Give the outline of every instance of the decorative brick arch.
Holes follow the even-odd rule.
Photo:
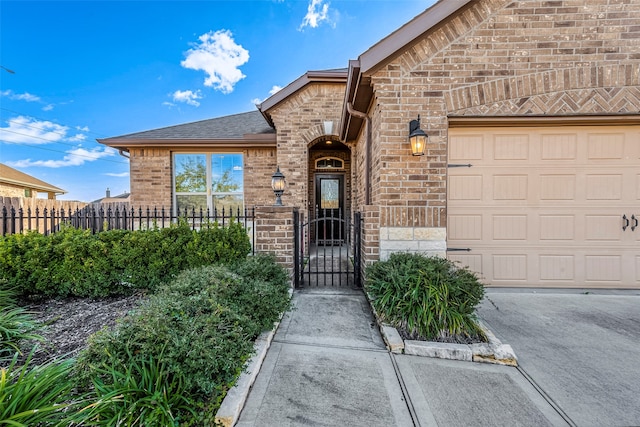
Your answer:
[[[338,125],[336,121],[331,120],[327,120],[320,123],[316,124],[301,132],[301,137],[307,146],[307,147],[311,147],[314,143],[320,140],[326,140],[331,139],[339,142],[339,136],[337,135]]]
[[[444,94],[446,108],[449,114],[462,115],[503,115],[509,113],[516,115],[539,114],[551,114],[555,115],[601,113],[638,113],[640,109],[640,64],[623,65],[611,65],[584,67],[546,71],[539,73],[504,78],[453,89]]]

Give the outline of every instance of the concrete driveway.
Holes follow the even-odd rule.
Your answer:
[[[480,317],[503,342],[511,344],[519,359],[519,370],[565,418],[571,424],[582,426],[640,426],[640,291],[520,290],[491,288],[487,290],[487,295],[479,310]]]

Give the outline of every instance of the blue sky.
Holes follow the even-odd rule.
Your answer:
[[[331,0],[191,1],[0,1],[0,66],[0,133],[0,162],[69,191],[59,199],[89,201],[103,197],[108,186],[113,196],[129,190],[129,162],[112,150],[96,142],[96,138],[112,137],[140,131],[254,110],[254,102],[262,100],[308,71],[345,67],[367,49],[433,4],[434,0]]]

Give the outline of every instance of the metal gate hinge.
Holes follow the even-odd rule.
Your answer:
[[[446,251],[449,252],[449,251],[454,252],[462,252],[460,251],[470,252],[471,250],[471,248],[447,248]]]
[[[448,164],[447,166],[448,168],[465,167],[469,167],[469,168],[473,166],[472,164]]]

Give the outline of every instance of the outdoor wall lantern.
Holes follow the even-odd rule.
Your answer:
[[[419,114],[417,120],[411,120],[409,125],[410,131],[409,136],[409,140],[413,156],[420,156],[424,155],[427,142],[428,138],[427,134],[420,128],[420,117]]]
[[[281,199],[283,193],[285,188],[285,177],[280,171],[278,165],[276,172],[272,176],[271,185],[276,197],[275,206],[283,206]]]

